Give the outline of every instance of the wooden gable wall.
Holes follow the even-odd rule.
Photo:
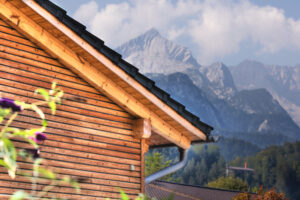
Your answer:
[[[57,81],[59,86],[65,93],[64,99],[55,116],[50,115],[50,109],[43,109],[47,113],[48,127],[46,131],[48,138],[41,146],[41,157],[47,158],[47,165],[52,166],[56,172],[73,176],[82,179],[80,196],[76,195],[73,189],[64,187],[53,190],[60,198],[85,199],[104,199],[108,197],[112,199],[119,197],[118,187],[123,188],[125,192],[131,195],[137,195],[141,190],[141,142],[132,136],[132,127],[133,117],[102,94],[73,73],[11,27],[0,19],[0,96],[30,102],[38,101],[38,97],[33,95],[33,91],[38,88],[44,88],[49,89],[52,81]],[[28,179],[21,176],[12,181],[8,176],[4,168],[0,166],[0,200],[18,189],[30,190],[31,186]],[[21,128],[32,127],[40,124],[39,118],[31,117],[31,112],[22,112],[13,125]],[[23,162],[20,167],[26,171],[31,167],[28,163]],[[130,171],[130,164],[135,166],[134,171]],[[25,146],[20,142],[16,142],[16,146]]]

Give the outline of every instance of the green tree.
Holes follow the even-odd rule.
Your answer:
[[[239,178],[235,178],[228,176],[230,177],[220,177],[216,180],[208,183],[207,186],[210,187],[224,189],[234,190],[243,191],[248,191],[249,187],[248,184],[241,179]]]
[[[293,199],[300,199],[300,193],[299,189],[300,183],[300,141],[293,143],[287,143],[282,146],[273,146],[263,150],[256,155],[248,157],[244,159],[239,158],[235,160],[230,164],[237,166],[242,163],[247,162],[249,167],[254,169],[255,171],[254,175],[247,181],[251,187],[258,187],[261,185],[268,189],[275,187],[277,189],[281,192],[285,192],[287,197]]]
[[[165,160],[163,155],[161,153],[157,152],[147,153],[145,160],[145,175],[148,176],[156,172],[169,166],[170,166],[171,162],[171,160]],[[170,174],[166,176],[161,178],[161,180],[170,181],[172,181],[172,175]]]
[[[189,159],[187,165],[183,169],[176,173],[176,177],[181,177],[181,182],[185,184],[204,185],[209,181],[217,179],[220,176],[225,176],[225,162],[223,158],[220,153],[220,150],[218,146],[214,144],[208,145],[194,145],[192,149],[189,152]]]

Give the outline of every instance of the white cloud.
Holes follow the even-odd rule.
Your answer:
[[[100,10],[97,7],[96,3],[93,1],[81,6],[75,13],[75,17],[87,25],[91,31],[105,41],[110,46],[115,47],[140,34],[153,27],[157,28],[163,35],[170,37],[169,39],[175,39],[181,36],[188,38],[195,44],[198,50],[196,53],[197,57],[201,63],[209,63],[217,59],[221,59],[225,56],[239,51],[241,43],[246,40],[250,40],[259,46],[258,53],[274,53],[284,49],[300,49],[300,20],[285,17],[284,11],[270,6],[259,7],[246,0],[237,1],[229,0],[206,0],[202,1],[194,0],[179,0],[175,3],[170,0],[130,0],[130,1],[117,4],[108,4]]]
[[[81,5],[78,9],[74,14],[74,18],[75,18],[85,25],[89,24],[90,22],[94,20],[94,18],[98,11],[98,6],[96,2],[95,1],[91,1],[86,4]]]

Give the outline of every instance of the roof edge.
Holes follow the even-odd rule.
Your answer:
[[[127,74],[140,84],[146,89],[153,94],[164,103],[166,104],[182,117],[188,121],[194,126],[203,132],[208,137],[213,129],[214,128],[199,120],[197,116],[186,110],[184,106],[170,97],[170,95],[156,86],[154,82],[139,72],[138,69],[129,63],[122,59],[121,55],[116,52],[108,47],[104,45],[103,41],[86,30],[86,27],[69,16],[68,16],[66,11],[61,8],[48,0],[33,0],[37,3],[51,14],[85,41],[95,49],[97,50],[110,60]]]

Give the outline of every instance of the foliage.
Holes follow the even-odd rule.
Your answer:
[[[240,193],[232,199],[235,200],[288,200],[285,197],[284,193],[277,193],[277,191],[273,188],[267,191],[265,191],[264,192],[263,187],[260,187],[257,193],[258,194],[252,194],[252,195],[246,192],[242,193]]]
[[[256,192],[260,185],[262,185],[268,189],[275,187],[277,189],[281,192],[284,192],[287,197],[293,199],[300,199],[300,193],[299,189],[300,185],[300,142],[293,143],[287,143],[282,146],[272,146],[259,152],[255,155],[244,158],[238,157],[229,164],[232,166],[243,166],[246,161],[249,168],[253,168],[255,170],[254,174],[244,173],[235,173],[236,176],[247,182],[252,191]],[[172,180],[181,177],[181,183],[196,185],[205,185],[209,182],[216,180],[220,177],[225,176],[225,172],[226,166],[219,147],[215,144],[209,144],[205,145],[194,145],[192,149],[189,152],[189,160],[186,166],[172,176]],[[174,161],[178,159],[174,150],[175,149],[164,150],[159,151],[167,158],[165,159]],[[234,144],[232,148],[236,148]],[[235,151],[239,151],[238,147]]]
[[[254,156],[250,156],[244,159],[240,158],[234,160],[231,164],[236,166],[241,165],[245,162],[247,162],[249,167],[255,169],[255,172],[253,176],[249,178],[249,183],[252,187],[262,185],[267,188],[276,187],[280,191],[285,193],[289,198],[294,199],[300,199],[300,193],[299,189],[300,185],[300,142],[296,142],[294,143],[287,143],[282,146],[273,146],[266,149],[260,152]]]
[[[249,189],[249,188],[248,184],[241,179],[239,178],[235,178],[230,176],[228,177],[220,177],[216,180],[208,183],[207,186],[210,187],[222,189],[234,190],[243,191],[248,191]]]
[[[33,103],[27,103],[19,101],[15,101],[7,98],[0,98],[0,121],[2,128],[0,134],[0,164],[6,168],[10,177],[13,179],[18,175],[26,176],[32,180],[32,189],[30,194],[24,191],[18,191],[13,194],[10,199],[12,200],[33,199],[37,200],[42,198],[53,188],[60,185],[71,185],[79,191],[79,187],[76,181],[67,176],[59,176],[47,168],[40,166],[43,159],[39,158],[40,149],[39,148],[39,143],[43,142],[47,137],[45,133],[47,123],[44,112],[38,107],[44,105],[48,105],[53,115],[55,114],[56,108],[56,104],[61,102],[61,98],[63,95],[63,91],[56,87],[56,83],[52,83],[51,90],[47,91],[44,89],[40,88],[35,91],[35,94],[39,94],[45,100]],[[23,129],[12,126],[14,121],[18,116],[20,112],[24,112],[26,110],[30,110],[35,112],[41,120],[41,126],[28,129]],[[30,173],[25,173],[19,170],[17,175],[18,163],[21,157],[28,162],[32,162],[33,166],[32,174]],[[16,148],[13,141],[19,141],[26,142],[32,145],[33,149],[28,149]],[[38,181],[46,181],[47,185],[43,187],[42,192],[37,190]]]
[[[216,145],[210,144],[212,145],[194,145],[192,149],[190,150],[188,155],[189,157],[187,165],[181,170],[176,173],[174,177],[176,178],[181,177],[181,183],[194,185],[204,185],[208,182],[216,179],[221,176],[225,176],[225,162],[222,156],[221,156],[219,147]]]
[[[175,173],[171,175],[167,175],[163,180],[174,182],[178,182],[186,184],[199,185],[205,185],[209,181],[215,180],[220,176],[225,176],[225,162],[222,156],[221,156],[219,147],[216,145],[194,145],[192,149],[188,153],[188,162],[186,166],[182,169]],[[178,155],[178,151],[174,148],[164,148],[160,150],[151,151],[146,157],[146,163],[145,161],[146,168],[146,175],[151,174],[172,164],[179,160]]]
[[[145,175],[148,176],[156,172],[169,166],[170,166],[171,162],[170,160],[165,161],[164,157],[161,153],[157,152],[147,153],[145,160]],[[161,180],[170,181],[172,180],[172,175],[170,174],[166,176],[161,178]]]
[[[215,145],[218,145],[222,151],[220,151],[221,155],[223,156],[226,161],[230,161],[239,156],[240,157],[244,157],[254,155],[258,153],[261,149],[258,146],[240,139],[232,138],[223,138]]]
[[[138,194],[140,195],[134,199],[137,200],[158,200],[157,198],[153,197],[152,198],[147,196],[147,195],[142,194]],[[120,189],[121,200],[130,200],[130,199],[124,191]],[[160,198],[160,200],[172,200],[174,199],[174,195],[172,194],[167,197],[165,198]]]

